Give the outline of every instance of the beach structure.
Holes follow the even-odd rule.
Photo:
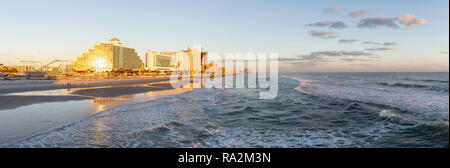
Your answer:
[[[0,71],[6,71],[4,72],[14,73],[20,75],[25,75],[27,72],[32,71],[35,69],[31,66],[2,66],[4,67],[0,67]]]
[[[39,71],[31,71],[26,73],[26,77],[34,79],[39,79],[48,78],[48,77],[47,73]]]
[[[129,47],[125,46],[121,43],[119,39],[114,38],[107,41],[99,41],[94,47],[89,49],[80,56],[76,58],[76,60],[72,62],[72,66],[78,73],[82,73],[87,71],[98,72],[106,72],[114,70],[123,70],[128,69],[137,71],[141,69],[142,65],[142,61],[138,55],[134,48]]]

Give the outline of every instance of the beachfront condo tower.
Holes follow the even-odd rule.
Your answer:
[[[156,52],[149,50],[146,55],[146,67],[148,70],[169,71],[177,70],[178,71],[188,73],[200,73],[204,69],[204,65],[207,61],[207,57],[208,53],[206,52],[202,52],[200,47],[188,47],[187,50],[183,50],[170,52]]]
[[[173,55],[167,55],[152,51],[153,50],[148,50],[146,54],[145,61],[146,68],[147,70],[156,71],[174,71],[176,67],[175,60],[175,56]]]
[[[89,49],[76,59],[72,64],[73,68],[78,72],[84,72],[88,71],[99,72],[106,72],[114,70],[124,70],[128,69],[135,70],[140,70],[142,66],[142,61],[136,52],[134,48],[129,47],[122,45],[119,39],[115,38],[108,41],[99,41],[94,47]]]

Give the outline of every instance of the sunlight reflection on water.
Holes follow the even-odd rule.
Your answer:
[[[0,144],[17,140],[23,138],[57,127],[69,124],[80,120],[94,114],[122,105],[138,103],[144,102],[189,91],[193,89],[186,89],[180,88],[178,89],[172,89],[131,94],[115,97],[102,97],[82,96],[85,97],[94,98],[95,99],[79,100],[73,100],[62,102],[45,102],[45,100],[41,103],[22,106],[12,109],[0,110]],[[145,84],[143,85],[111,86],[83,88],[50,90],[44,91],[33,91],[9,94],[5,95],[26,96],[81,96],[72,93],[81,90],[102,88],[121,87],[159,87],[149,84]],[[106,132],[96,132],[96,136],[100,136]],[[101,125],[106,123],[99,123],[99,129]],[[104,142],[100,142],[96,144],[104,144]],[[103,139],[99,137],[96,140]]]

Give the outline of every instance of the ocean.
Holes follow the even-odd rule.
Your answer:
[[[48,130],[3,146],[5,147],[105,147],[120,148],[199,147],[209,148],[224,147],[270,147],[293,148],[377,148],[391,147],[395,148],[410,147],[449,147],[449,72],[443,73],[279,73],[278,96],[274,99],[258,99],[259,89],[197,89],[177,95],[131,104],[126,104],[99,112],[73,123]]]

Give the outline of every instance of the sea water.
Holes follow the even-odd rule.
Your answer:
[[[311,147],[448,147],[449,137],[448,117],[449,111],[449,73],[285,73],[279,75],[278,96],[274,99],[264,100],[258,98],[259,89],[199,89],[164,98],[119,106],[96,113],[79,121],[47,130],[36,135],[3,145],[5,147],[130,147],[134,148],[147,147]]]

